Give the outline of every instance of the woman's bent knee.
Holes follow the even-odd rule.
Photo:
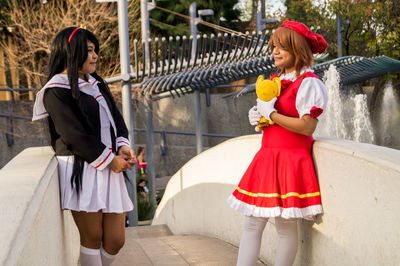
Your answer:
[[[122,237],[114,238],[106,240],[103,244],[104,248],[109,254],[114,255],[118,253],[120,249],[124,246],[125,242],[125,238],[124,236]]]
[[[91,234],[85,234],[80,236],[81,238],[81,244],[86,247],[90,248],[94,248],[96,249],[100,248],[102,241],[102,233],[100,232],[101,233]]]

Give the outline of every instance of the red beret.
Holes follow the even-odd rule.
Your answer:
[[[322,35],[312,32],[307,26],[303,24],[298,22],[290,21],[286,20],[281,26],[282,27],[289,28],[293,30],[305,38],[314,54],[318,53],[322,53],[326,50],[327,44]]]

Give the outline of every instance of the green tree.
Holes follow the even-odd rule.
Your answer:
[[[168,13],[159,9],[155,8],[150,13],[151,30],[153,34],[161,36],[176,35],[190,35],[189,20],[181,17],[174,14]],[[203,17],[203,20],[218,25],[234,29],[231,22],[239,19],[240,11],[233,8],[237,4],[238,0],[221,0],[217,1],[213,0],[208,1],[202,0],[196,0],[197,10],[204,9],[210,9],[214,10],[214,16]],[[194,1],[190,0],[180,0],[178,1],[156,1],[157,6],[188,16],[189,16],[189,10],[190,4]],[[199,24],[198,27],[199,32],[206,33],[215,33],[215,30]]]
[[[249,21],[251,20],[252,8],[252,0],[243,0],[241,1],[234,7],[240,10],[241,14],[239,18],[242,21]]]
[[[344,55],[350,55],[355,54],[369,57],[374,56],[384,55],[399,59],[399,54],[400,42],[399,38],[400,34],[400,5],[396,5],[394,1],[383,1],[357,0],[353,1],[348,0],[333,4],[333,12],[341,14],[343,18],[348,23],[344,25],[343,39],[344,45]]]
[[[377,1],[366,4],[366,18],[365,25],[367,25],[367,31],[371,33],[372,35],[367,45],[372,55],[380,55],[384,54],[393,58],[400,59],[400,6],[397,1],[390,0],[392,1]]]
[[[331,10],[331,1],[294,0],[286,0],[285,5],[287,9],[286,12],[282,18],[282,22],[287,19],[288,20],[297,21],[303,23],[315,31],[323,35],[328,44],[327,51],[326,51],[330,56],[332,58],[336,57],[337,51],[336,38],[336,34],[335,17]]]
[[[286,0],[285,4],[288,10],[282,19],[288,19],[298,21],[315,28],[319,26],[321,33],[328,42],[328,51],[331,58],[336,57],[337,49],[336,14],[341,14],[344,24],[342,35],[343,43],[343,55],[358,55],[370,57],[373,56],[386,55],[398,59],[400,58],[400,5],[396,5],[394,0],[384,1],[360,0],[326,0],[322,1],[310,0]]]

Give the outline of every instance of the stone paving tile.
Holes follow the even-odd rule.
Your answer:
[[[161,238],[180,254],[190,265],[203,266],[232,266],[236,265],[238,248],[228,243],[218,239],[199,235],[175,235]],[[260,266],[265,264],[259,263],[255,265]]]
[[[126,228],[126,239],[125,244],[117,258],[113,264],[115,266],[152,266],[153,264],[151,260],[138,242],[138,239],[146,238],[149,239],[153,239],[157,237],[167,236],[172,234],[167,226],[163,225],[154,226],[132,227]]]
[[[152,226],[144,226],[132,227],[126,228],[126,239],[150,238],[157,237],[167,236],[172,235],[172,234],[168,226],[164,225],[156,225]]]
[[[177,266],[189,266],[189,262],[188,264],[183,257],[166,243],[163,238],[150,238],[146,239],[140,239],[136,240],[143,249],[147,255],[150,259],[153,265],[158,266],[176,265]]]
[[[127,239],[125,244],[123,248],[120,250],[119,254],[116,259],[112,265],[115,266],[151,266],[153,265],[151,261],[139,244],[136,241]]]
[[[126,233],[126,242],[124,247],[121,251],[113,266],[146,266],[150,265],[159,266],[185,266],[189,265],[198,266],[234,266],[236,263],[238,248],[218,239],[199,235],[172,235],[168,227],[164,225],[157,226],[144,226],[127,228]],[[263,266],[262,262],[257,262],[256,266]]]

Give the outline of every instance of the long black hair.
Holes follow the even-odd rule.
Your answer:
[[[80,93],[78,83],[78,70],[81,69],[88,56],[87,40],[91,42],[95,45],[95,51],[98,55],[99,49],[99,42],[93,33],[85,29],[74,27],[70,27],[64,29],[57,34],[52,44],[51,52],[48,67],[48,81],[55,75],[67,70],[67,73],[70,86],[72,90],[72,96],[78,101]],[[70,35],[74,32],[74,35]]]
[[[52,44],[50,57],[48,67],[48,75],[47,82],[55,75],[61,73],[66,69],[69,82],[71,88],[72,96],[76,101],[79,108],[79,102],[80,92],[78,84],[78,79],[79,75],[78,72],[82,67],[88,56],[88,51],[87,42],[89,41],[93,43],[95,47],[95,51],[98,55],[99,49],[99,42],[93,33],[83,28],[71,27],[62,30],[57,34]],[[84,160],[77,155],[74,154],[74,160],[73,171],[71,177],[71,186],[74,187],[74,185],[79,196],[80,189],[82,188],[82,177],[84,165]],[[92,75],[97,79],[100,77],[94,72]],[[90,126],[91,122],[86,118],[87,122]]]

